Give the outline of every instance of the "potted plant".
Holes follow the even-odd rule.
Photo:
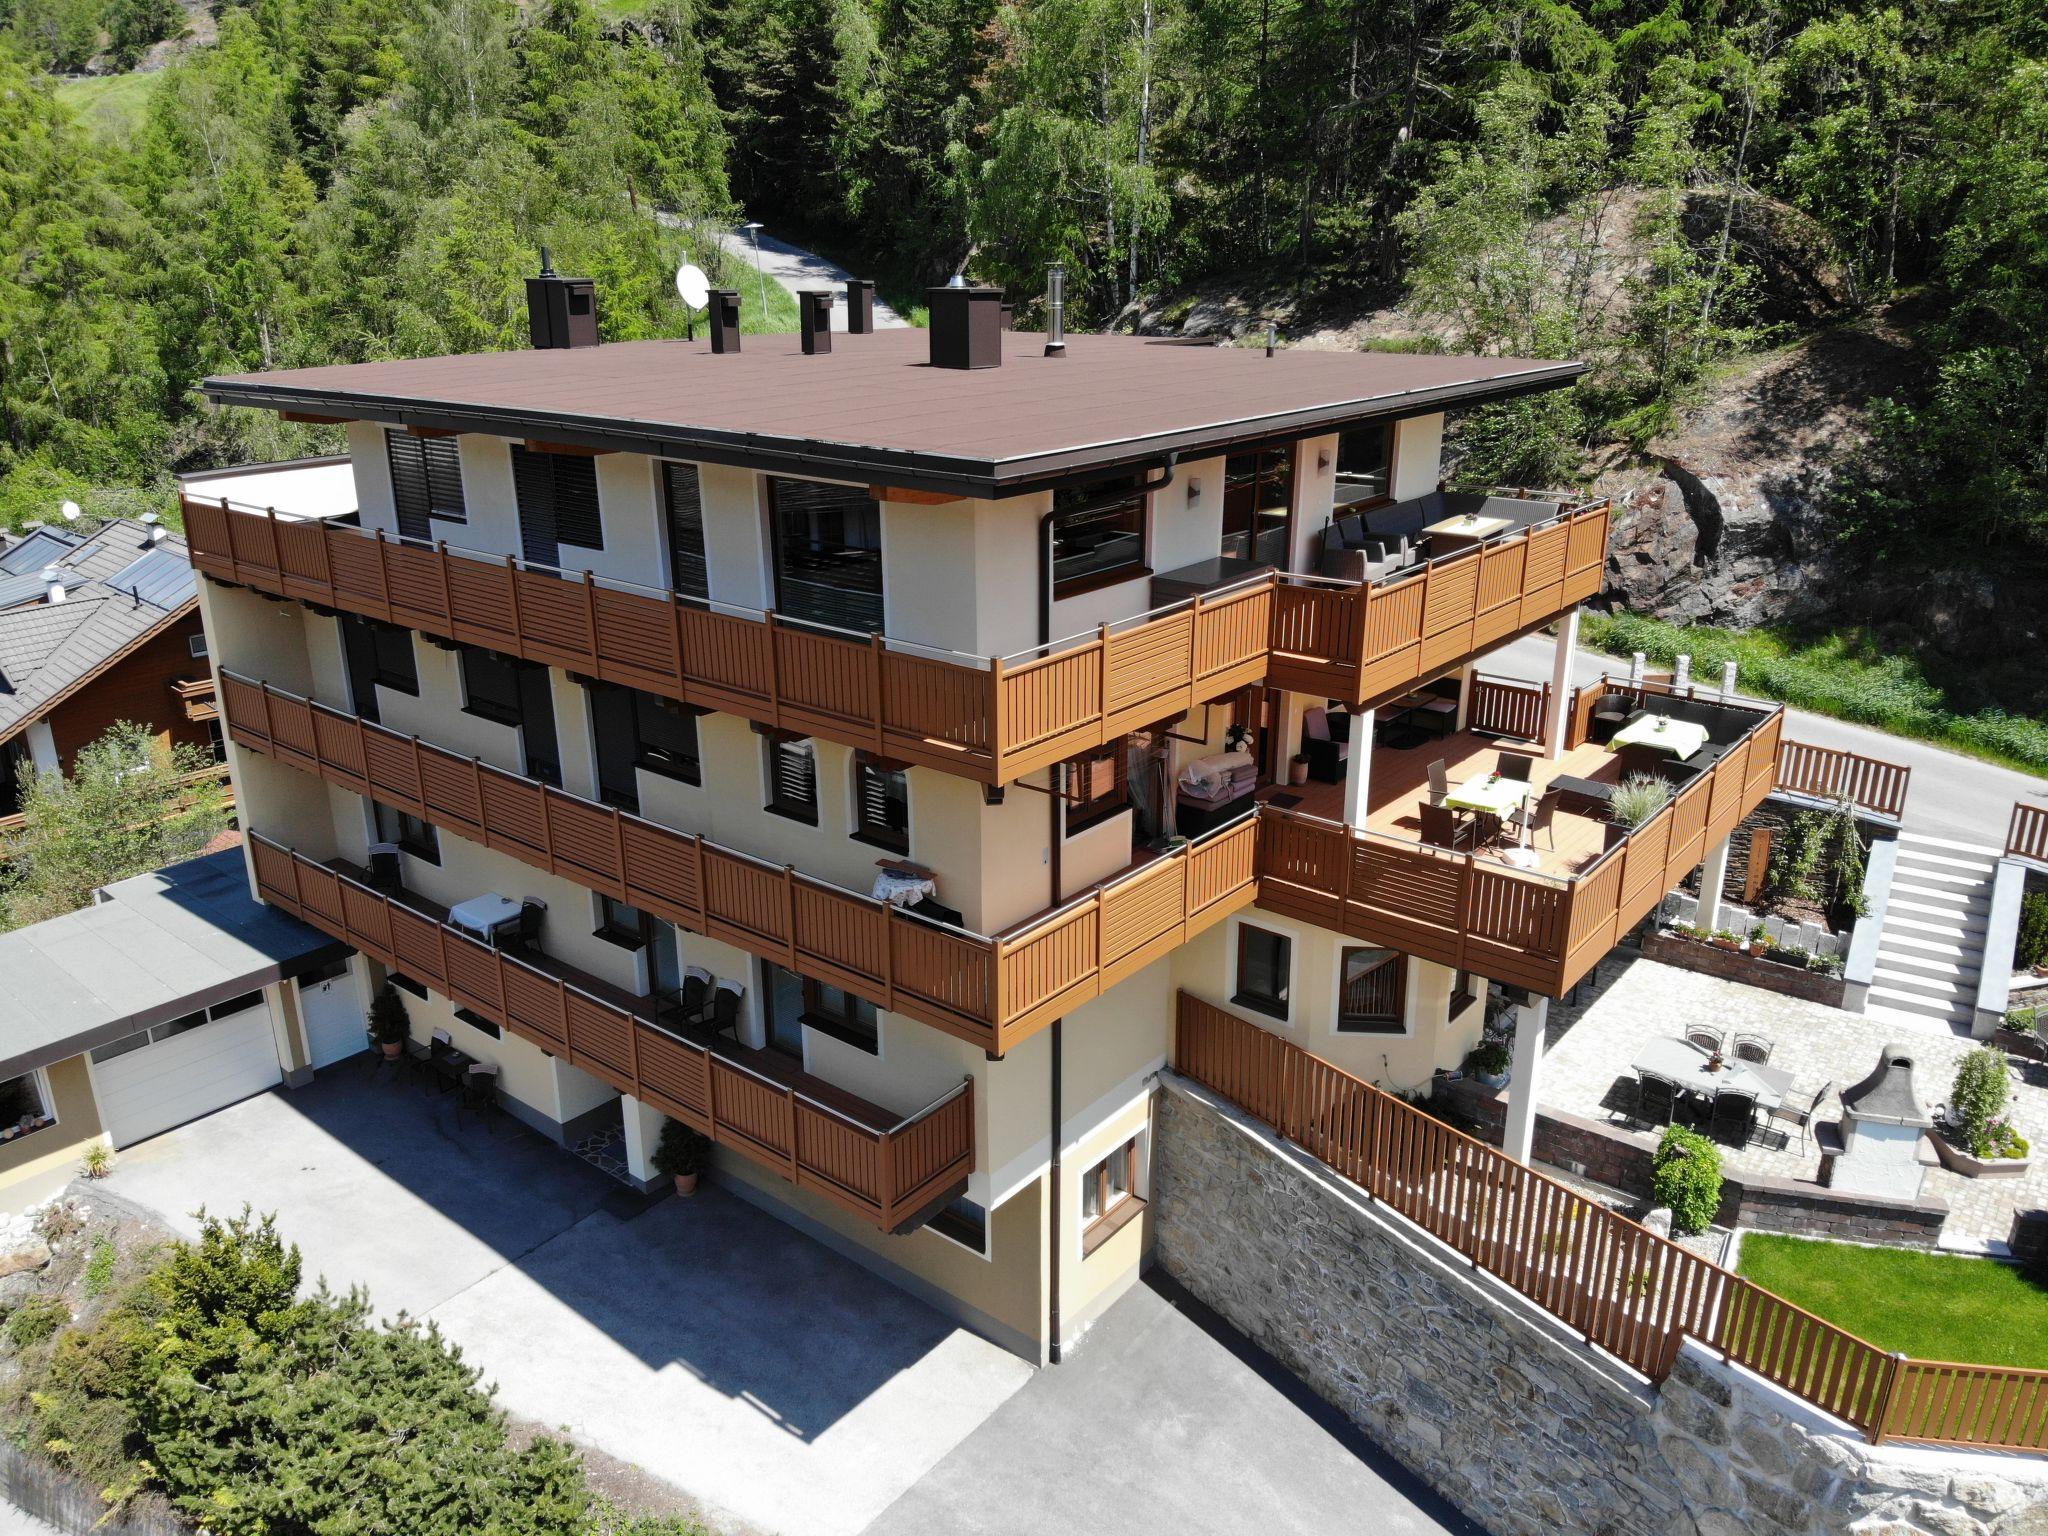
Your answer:
[[[387,1060],[397,1059],[409,1037],[409,1022],[403,999],[387,980],[374,996],[369,1012],[369,1029],[372,1037]]]
[[[1732,931],[1723,929],[1714,931],[1711,942],[1716,947],[1724,950],[1738,952],[1744,948],[1742,939]]]
[[[1992,1047],[1978,1047],[1961,1059],[1952,1086],[1947,1114],[1933,1145],[1943,1165],[1967,1177],[2018,1177],[2028,1168],[2030,1146],[2007,1113],[2010,1085],[2004,1054]]]
[[[1497,1039],[1485,1039],[1470,1052],[1464,1062],[1464,1070],[1487,1088],[1497,1090],[1507,1085],[1511,1072],[1511,1052],[1507,1042]]]
[[[1669,803],[1672,793],[1670,784],[1661,778],[1645,773],[1633,773],[1624,777],[1614,790],[1608,804],[1609,820],[1626,833],[1639,827],[1651,819]]]
[[[1304,785],[1307,781],[1309,766],[1309,758],[1304,754],[1296,754],[1289,761],[1289,782],[1293,785]]]
[[[1757,922],[1748,933],[1748,952],[1752,957],[1761,958],[1765,956],[1769,946],[1769,941],[1765,925],[1761,922]]]
[[[680,1196],[694,1195],[701,1173],[709,1162],[711,1143],[709,1139],[689,1126],[672,1119],[665,1121],[652,1162],[657,1173],[672,1179],[676,1193]]]

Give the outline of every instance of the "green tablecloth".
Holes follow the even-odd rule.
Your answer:
[[[1457,786],[1445,796],[1444,805],[1487,813],[1503,818],[1511,811],[1521,806],[1533,792],[1533,788],[1527,781],[1481,774]]]

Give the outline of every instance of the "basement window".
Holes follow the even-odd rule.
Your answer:
[[[1404,1007],[1406,989],[1405,956],[1399,951],[1378,948],[1348,947],[1342,951],[1338,1028],[1339,1033],[1405,1034]]]
[[[41,1070],[37,1069],[0,1082],[0,1141],[9,1141],[58,1123],[47,1081]]]
[[[1137,1197],[1137,1138],[1133,1137],[1087,1171],[1082,1180],[1082,1256],[1091,1254],[1142,1211],[1144,1202]]]

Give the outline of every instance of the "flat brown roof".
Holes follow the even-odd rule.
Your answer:
[[[795,473],[983,495],[1013,494],[1045,480],[1157,461],[1170,451],[1189,458],[1236,443],[1323,431],[1359,422],[1493,400],[1570,383],[1585,365],[1506,358],[1292,350],[1174,345],[1132,336],[1070,335],[1065,358],[1046,358],[1041,335],[1007,333],[1000,368],[969,371],[929,367],[927,332],[905,329],[835,337],[831,353],[805,357],[794,334],[748,335],[741,353],[712,356],[708,342],[669,340],[611,343],[592,348],[485,353],[211,377],[202,388],[216,402],[692,458]]]

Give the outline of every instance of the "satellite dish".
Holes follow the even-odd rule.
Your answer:
[[[60,511],[63,518],[68,522],[77,520],[81,515],[81,509],[75,501],[66,500],[61,503]]]
[[[678,293],[685,305],[694,310],[705,308],[708,302],[709,284],[706,274],[696,266],[686,262],[679,267],[676,274],[675,285]]]

